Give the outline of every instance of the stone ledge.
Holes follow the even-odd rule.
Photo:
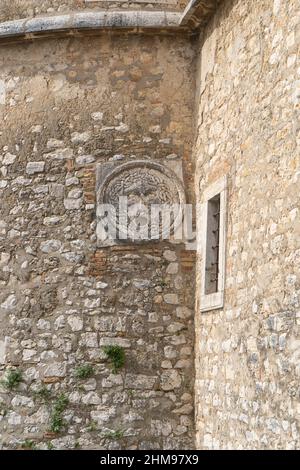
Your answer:
[[[60,33],[72,33],[88,31],[115,30],[139,32],[145,30],[174,30],[178,30],[181,14],[177,12],[164,12],[156,11],[152,12],[146,11],[105,11],[91,12],[85,12],[35,18],[10,21],[0,24],[0,43],[5,42],[12,39],[19,40],[33,39],[41,36],[54,36]]]
[[[150,33],[160,34],[174,32],[187,32],[191,33],[199,28],[199,26],[205,25],[209,19],[214,13],[222,0],[191,0],[183,13],[172,11],[99,11],[77,12],[52,16],[47,16],[9,21],[0,24],[0,44],[30,40],[42,37],[57,37],[90,33],[95,34],[107,31],[117,32]]]
[[[190,0],[181,16],[180,23],[180,27],[187,27],[192,30],[196,30],[200,27],[205,25],[213,15],[223,0]]]

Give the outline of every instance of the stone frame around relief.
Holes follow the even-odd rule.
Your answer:
[[[171,187],[176,188],[180,206],[184,206],[185,202],[185,194],[183,182],[183,178],[182,161],[170,161],[162,163],[157,161],[142,159],[141,160],[129,161],[111,161],[98,164],[96,168],[96,193],[97,223],[96,227],[97,243],[97,247],[106,247],[120,245],[125,241],[110,238],[104,239],[103,234],[103,226],[99,220],[98,211],[99,205],[103,203],[103,194],[108,183],[124,171],[131,170],[135,171],[139,168],[145,169],[146,168],[153,169],[161,173],[165,179],[167,179]],[[125,242],[131,244],[138,243],[145,243],[154,242],[151,239],[138,241],[129,239]],[[169,240],[174,243],[179,243],[175,240]],[[161,240],[155,240],[155,242],[159,242]]]

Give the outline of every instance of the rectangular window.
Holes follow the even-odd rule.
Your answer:
[[[220,193],[212,198],[208,201],[207,214],[206,248],[206,255],[205,278],[205,295],[207,295],[218,292],[218,284],[219,262],[219,258],[220,212]]]
[[[201,223],[200,227],[201,235],[201,244],[200,249],[202,258],[201,277],[201,287],[200,310],[207,311],[222,308],[224,303],[225,269],[226,222],[227,186],[226,176],[217,181],[206,190],[203,195],[203,202],[201,205]]]

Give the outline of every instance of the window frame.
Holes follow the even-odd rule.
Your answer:
[[[227,176],[224,176],[212,184],[203,192],[203,201],[200,207],[200,218],[201,222],[200,229],[200,236],[201,268],[200,304],[200,311],[205,312],[213,310],[222,309],[224,305],[225,275],[226,259],[227,218]],[[217,195],[220,195],[220,208],[219,231],[219,241],[218,264],[219,271],[218,274],[218,291],[214,293],[208,294],[205,293],[206,274],[206,268],[207,262],[206,258],[207,250],[207,242],[208,236],[207,232],[208,218],[208,202]]]

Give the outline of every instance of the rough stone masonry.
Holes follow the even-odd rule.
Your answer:
[[[44,2],[39,11],[34,1],[27,2],[26,21],[21,8],[1,16],[0,33],[0,367],[2,379],[0,399],[1,449],[33,448],[44,449],[198,449],[299,448],[300,301],[299,274],[300,260],[299,189],[300,15],[298,1],[192,0],[186,8],[179,2],[163,11],[162,2],[115,12],[115,7],[90,9],[86,2],[64,2],[62,12],[56,2]],[[99,165],[124,164],[143,160],[165,166],[182,165],[186,201],[202,203],[205,190],[224,175],[228,181],[224,308],[202,312],[199,294],[204,253],[190,251],[182,244],[167,242],[135,244],[130,243],[99,247],[96,234],[97,171]],[[116,345],[125,353],[125,364],[115,374],[103,348]]]
[[[21,370],[23,379],[18,389],[2,394],[1,436],[3,448],[20,447],[26,441],[33,441],[38,448],[133,448],[177,448],[193,446],[194,431],[193,424],[193,254],[185,252],[184,247],[166,243],[142,246],[128,245],[98,250],[96,235],[96,167],[103,162],[130,162],[143,159],[158,162],[184,162],[186,180],[190,178],[192,132],[190,128],[194,87],[192,49],[182,37],[106,36],[99,38],[64,39],[1,48],[1,79],[5,89],[5,102],[1,107],[1,199],[1,206],[1,356],[2,370],[12,367]],[[126,366],[114,375],[102,347],[116,344],[125,349]],[[65,425],[58,435],[51,432],[51,419],[56,401],[63,392],[70,402],[64,412]],[[87,364],[93,365],[94,375],[86,380],[75,378],[76,369]],[[50,392],[41,395],[44,386]]]
[[[298,449],[300,442],[299,436],[300,390],[299,385],[300,363],[299,325],[300,321],[300,233],[299,216],[300,160],[299,143],[300,69],[299,65],[300,39],[300,6],[298,1],[225,1],[203,35],[199,46],[201,65],[198,71],[198,100],[196,108],[197,129],[194,156],[196,163],[196,185],[197,199],[201,200],[204,189],[221,176],[227,175],[228,189],[225,300],[223,309],[212,312],[201,313],[197,295],[196,318],[196,384],[195,389],[196,409],[197,447],[219,449]]]

